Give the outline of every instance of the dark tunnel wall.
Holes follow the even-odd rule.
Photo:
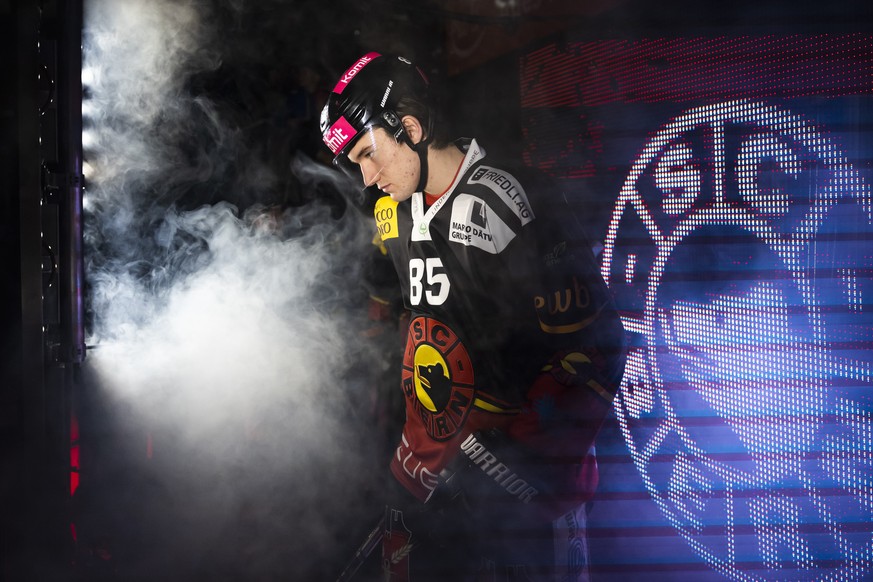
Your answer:
[[[46,162],[57,158],[45,155],[56,143],[55,115],[43,116],[58,103],[56,94],[51,104],[47,76],[57,74],[56,61],[40,61],[39,42],[51,39],[57,46],[60,29],[56,27],[40,39],[40,7],[33,3],[1,3],[0,8],[2,27],[2,71],[5,81],[0,108],[0,136],[2,184],[0,235],[4,273],[0,294],[0,351],[0,444],[2,517],[0,524],[0,566],[4,579],[63,578],[68,572],[71,558],[69,492],[69,440],[66,433],[66,410],[72,370],[51,346],[58,346],[57,271],[48,255],[57,251],[58,206],[45,197]],[[50,16],[57,5],[46,5],[45,14]]]

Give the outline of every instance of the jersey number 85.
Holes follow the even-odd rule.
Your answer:
[[[420,305],[423,297],[428,305],[442,305],[448,297],[450,288],[450,281],[440,258],[415,258],[409,260],[410,296],[410,302],[412,306]]]

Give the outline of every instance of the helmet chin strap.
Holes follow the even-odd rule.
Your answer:
[[[423,192],[427,183],[428,177],[428,173],[427,144],[430,140],[423,140],[413,146],[412,149],[418,153],[420,164],[420,179],[415,191],[419,192]]]

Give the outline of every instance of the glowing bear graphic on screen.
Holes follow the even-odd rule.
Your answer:
[[[747,451],[755,467],[754,474],[768,476],[766,487],[793,470],[784,456],[768,453],[796,453],[814,450],[814,435],[817,421],[825,412],[825,385],[814,373],[824,364],[816,350],[806,349],[802,338],[791,331],[785,300],[778,290],[767,284],[754,287],[744,296],[721,296],[706,304],[677,301],[672,305],[671,322],[664,311],[659,327],[671,361],[658,363],[663,370],[672,364],[696,398],[683,407],[691,413],[708,408],[734,432],[741,446],[735,449]],[[672,401],[678,416],[683,417],[681,399],[673,397]]]
[[[602,272],[615,294],[634,344],[615,408],[634,461],[659,508],[699,555],[719,571],[737,580],[864,580],[870,575],[873,556],[873,211],[869,187],[823,132],[805,119],[772,106],[746,101],[735,101],[689,110],[656,133],[634,164],[622,189],[608,229]]]

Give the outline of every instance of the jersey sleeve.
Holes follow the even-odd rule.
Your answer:
[[[607,376],[613,379],[620,375],[623,364],[625,345],[625,333],[610,291],[602,277],[591,242],[561,188],[549,178],[537,175],[529,181],[528,193],[537,219],[525,226],[519,240],[528,251],[534,275],[524,274],[526,281],[517,284],[525,285],[534,315],[538,342],[550,349],[546,359],[550,360],[558,353],[580,349],[584,352],[594,351],[604,356],[602,366]],[[508,253],[504,260],[513,261],[512,255]],[[507,263],[507,271],[512,272],[511,265]]]
[[[444,441],[434,440],[428,433],[423,419],[410,410],[408,405],[407,416],[400,442],[390,463],[391,472],[400,484],[421,502],[426,502],[438,484],[441,472],[452,464],[459,453],[461,444],[471,434],[493,428],[506,429],[513,417],[493,414],[480,410],[473,410],[465,420],[463,427],[448,440]]]

